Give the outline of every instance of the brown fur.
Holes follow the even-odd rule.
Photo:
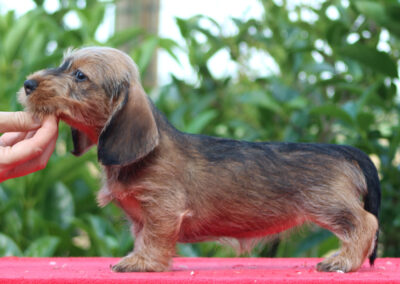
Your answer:
[[[379,200],[374,201],[368,183],[368,169],[376,180],[376,170],[366,155],[356,149],[344,146],[312,144],[268,143],[254,143],[181,133],[172,126],[148,99],[140,84],[138,73],[134,63],[127,55],[115,49],[92,47],[74,51],[66,55],[64,62],[59,68],[39,71],[28,78],[38,83],[38,87],[29,94],[22,89],[19,98],[29,111],[42,116],[53,112],[73,127],[75,154],[81,154],[93,144],[97,144],[99,161],[103,165],[106,178],[104,186],[98,193],[98,202],[102,207],[112,200],[124,210],[133,225],[132,231],[136,238],[134,251],[113,267],[113,271],[164,271],[169,268],[177,242],[194,242],[232,238],[237,239],[241,248],[249,248],[254,241],[310,221],[334,232],[342,242],[342,247],[338,254],[326,259],[316,267],[321,271],[355,271],[360,267],[367,256],[375,253],[376,242],[375,238],[378,228],[377,213],[372,214],[363,208],[371,203],[379,208]],[[83,79],[78,76],[78,69],[88,77]]]

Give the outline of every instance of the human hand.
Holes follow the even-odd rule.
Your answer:
[[[0,132],[7,132],[0,137],[0,182],[12,178],[21,176],[43,169],[46,165],[54,149],[58,134],[58,119],[54,116],[46,116],[41,123],[35,120],[29,113],[23,112],[0,112]]]

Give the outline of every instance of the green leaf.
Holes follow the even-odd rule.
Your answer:
[[[362,44],[358,44],[349,45],[342,47],[337,48],[337,52],[341,55],[347,57],[360,63],[372,69],[373,70],[394,78],[398,76],[397,68],[397,64],[395,62],[387,53],[379,51],[374,48]]]
[[[61,228],[67,228],[70,224],[74,216],[74,211],[75,211],[73,198],[68,188],[62,183],[58,182],[53,189],[49,191],[49,195],[47,198],[47,206],[48,204],[47,210],[48,214],[52,220],[59,224]]]
[[[353,119],[351,115],[347,112],[341,108],[336,105],[330,104],[325,104],[327,105],[323,105],[315,107],[311,109],[310,113],[320,115],[326,115],[335,118],[339,119],[351,125],[353,124]]]
[[[109,232],[111,231],[112,227],[107,221],[106,219],[99,216],[91,215],[87,217],[90,224],[87,230],[91,240],[92,246],[97,249],[99,256],[109,256],[112,252],[112,251],[117,249],[116,244],[116,238],[110,236]]]
[[[297,96],[299,97],[296,97],[285,104],[285,108],[294,109],[302,109],[306,107],[309,102],[307,99],[301,96]]]
[[[27,33],[29,29],[33,23],[32,18],[32,14],[26,14],[18,20],[14,26],[9,30],[4,39],[4,46],[3,51],[7,60],[10,61],[15,58],[19,50],[23,45]]]
[[[158,38],[153,36],[151,36],[144,41],[140,48],[139,53],[139,58],[133,58],[135,59],[139,69],[141,73],[145,71],[151,60],[157,48],[158,44]]]
[[[377,80],[377,81],[367,88],[362,92],[361,96],[355,104],[355,110],[357,114],[364,108],[364,106],[368,104],[376,94],[378,89],[382,84],[382,80]],[[354,118],[356,114],[353,114],[353,116]]]
[[[44,0],[34,0],[35,4],[38,6],[42,6],[44,2]]]
[[[58,237],[50,236],[45,236],[37,239],[33,241],[25,251],[24,254],[25,256],[34,257],[49,257],[53,256],[56,250],[59,243],[60,243],[60,239]]]
[[[400,6],[398,2],[394,1],[387,1],[383,2],[375,1],[353,1],[358,10],[363,14],[374,21],[378,24],[386,28],[395,35],[400,36]]]
[[[382,4],[376,1],[355,1],[354,3],[358,10],[363,14],[373,19],[379,23],[383,23],[384,22],[386,17],[385,8]]]
[[[88,216],[88,218],[91,228],[93,231],[97,236],[100,239],[105,237],[106,236],[107,224],[101,217],[93,215]]]
[[[282,113],[282,109],[281,107],[275,99],[271,97],[268,93],[260,91],[254,91],[252,92],[244,93],[244,94],[240,96],[239,101],[243,103],[251,104],[257,106],[265,108],[277,113]]]
[[[326,230],[318,230],[318,231],[312,234],[308,237],[304,239],[301,241],[301,245],[299,245],[297,250],[294,255],[297,256],[301,256],[304,252],[313,248],[330,238],[332,237],[332,233]]]
[[[314,63],[304,66],[304,70],[311,71],[309,72],[316,73],[320,73],[326,71],[333,73],[335,72],[335,71],[334,67],[330,64],[325,62],[321,63]]]
[[[356,117],[357,123],[359,127],[360,128],[366,131],[367,131],[374,122],[375,121],[375,117],[373,113],[363,112],[359,112]]]
[[[62,157],[62,163],[57,163],[57,166],[53,167],[48,167],[43,171],[35,173],[33,177],[37,178],[36,182],[43,188],[47,188],[54,185],[58,181],[66,182],[72,174],[72,177],[78,173],[86,174],[86,161],[92,161],[95,156],[92,151],[89,151],[80,157],[76,157],[70,154]],[[40,190],[39,194],[43,194],[44,192]]]
[[[343,104],[341,108],[348,114],[352,117],[353,121],[354,120],[358,113],[360,108],[359,109],[359,105],[354,101],[349,101],[344,104]]]
[[[295,98],[299,96],[299,92],[291,87],[287,85],[280,80],[274,78],[274,80],[272,81],[270,89],[274,99],[275,99],[279,102],[286,102]]]
[[[143,34],[143,30],[138,28],[134,27],[136,28],[131,28],[120,31],[118,31],[108,39],[105,45],[118,47],[124,44],[132,41],[137,39],[139,35]]]
[[[189,30],[190,30],[188,26],[189,26],[188,21],[182,18],[176,17],[175,19],[181,34],[184,38],[187,38],[189,34]]]
[[[318,257],[325,257],[333,252],[337,252],[338,248],[339,250],[340,244],[339,240],[336,236],[332,235],[329,237],[324,241],[320,243],[319,244],[317,248],[318,248]]]
[[[218,114],[219,113],[215,110],[209,110],[200,114],[194,119],[192,121],[186,128],[185,130],[190,133],[201,133],[201,132]]]
[[[22,253],[20,249],[16,243],[8,236],[4,234],[0,233],[0,256],[22,256]]]
[[[165,50],[180,66],[181,64],[181,63],[179,59],[176,55],[173,49],[180,48],[179,46],[174,40],[165,38],[159,38],[159,47]]]
[[[339,21],[335,21],[330,25],[326,31],[326,35],[327,41],[331,46],[336,46],[341,45],[341,43],[345,42],[346,36],[347,36],[349,32],[349,28],[343,23]]]
[[[198,253],[191,244],[178,244],[178,248],[179,254],[180,255],[188,257],[199,257],[200,255]]]

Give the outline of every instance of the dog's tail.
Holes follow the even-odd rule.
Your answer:
[[[380,183],[378,173],[376,167],[367,155],[363,153],[362,155],[357,155],[358,157],[357,161],[365,177],[367,185],[367,193],[364,197],[364,209],[374,215],[377,219],[379,224],[379,215],[381,199],[381,194]],[[379,226],[378,227],[373,250],[369,258],[370,265],[373,265],[377,255],[377,250],[379,230]]]

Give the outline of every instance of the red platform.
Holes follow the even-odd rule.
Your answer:
[[[323,273],[315,271],[315,265],[321,259],[309,258],[287,258],[283,259],[259,258],[174,258],[172,272],[156,273],[115,273],[110,270],[110,266],[116,263],[120,259],[114,258],[29,258],[5,257],[0,259],[0,283],[110,283],[213,283],[328,283],[332,282],[341,283],[400,283],[400,259],[390,258],[377,259],[375,266],[371,269],[367,263],[357,272],[351,273]]]

